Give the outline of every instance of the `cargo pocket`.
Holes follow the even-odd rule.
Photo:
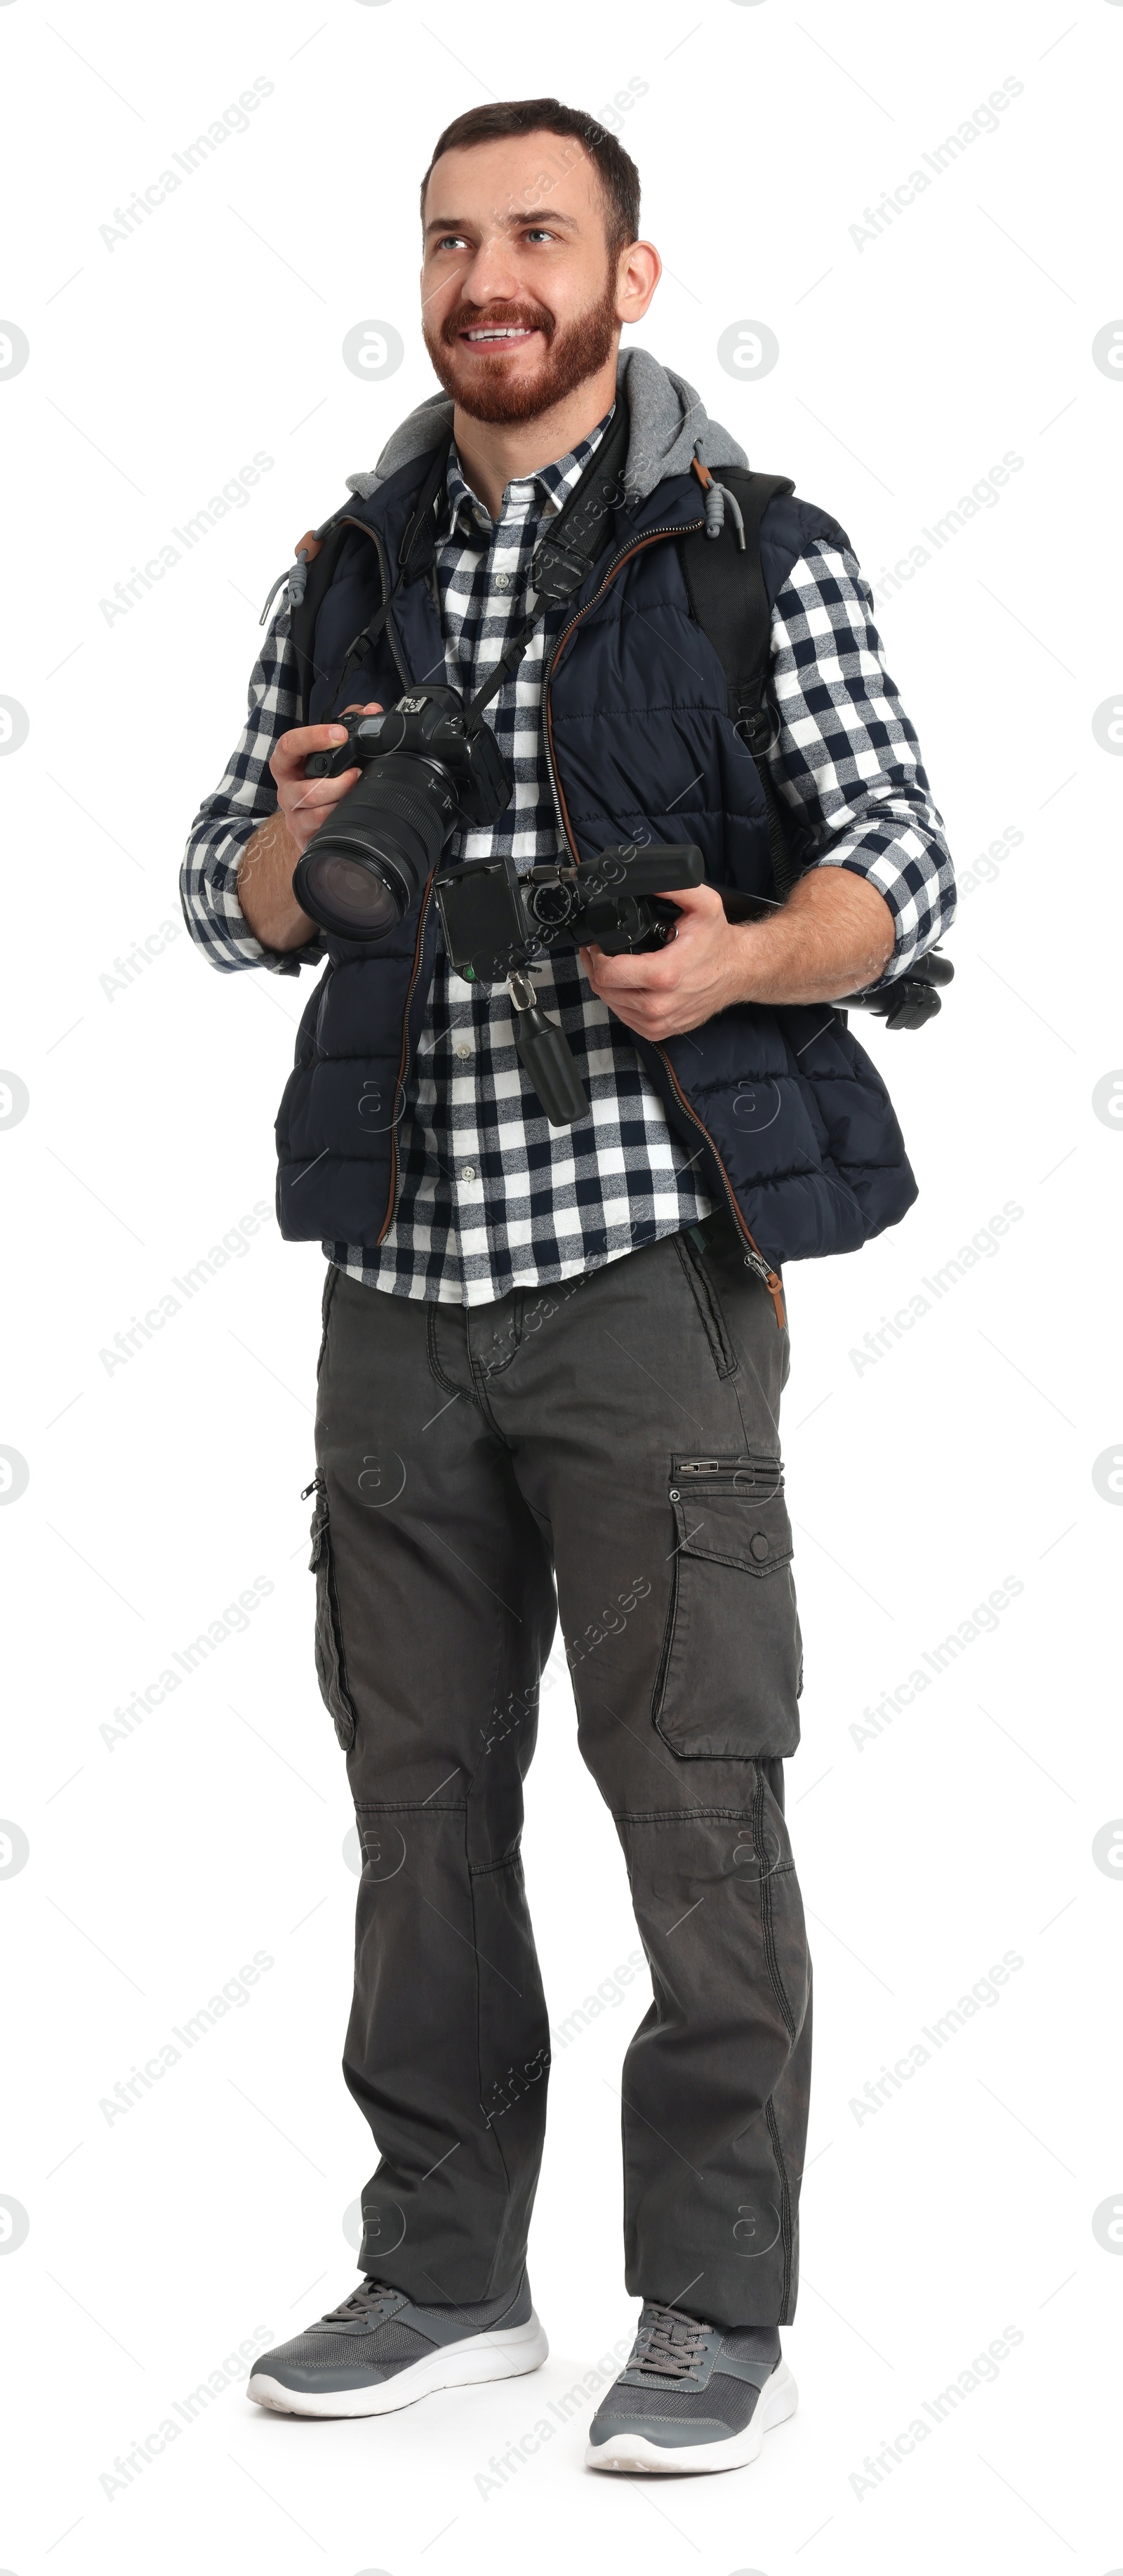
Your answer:
[[[679,1456],[672,1460],[669,1494],[674,1539],[671,1596],[652,1708],[654,1723],[673,1753],[685,1759],[781,1758],[795,1751],[799,1738],[798,1698],[802,1683],[801,1643],[791,1566],[793,1543],[778,1456]]]
[[[314,1640],[316,1669],[321,1694],[332,1718],[340,1745],[348,1752],[354,1744],[357,1720],[348,1682],[333,1559],[329,1512],[322,1478],[317,1476],[314,1487],[316,1498],[311,1528],[310,1568],[316,1579]]]

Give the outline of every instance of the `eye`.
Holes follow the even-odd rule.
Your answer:
[[[466,238],[462,235],[450,233],[437,238],[432,247],[437,251],[449,248],[467,247]]]
[[[528,228],[524,235],[525,239],[532,242],[551,242],[555,237],[547,228],[541,227]]]

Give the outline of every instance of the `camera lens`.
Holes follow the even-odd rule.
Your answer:
[[[301,862],[293,882],[298,902],[320,925],[343,936],[376,940],[386,936],[396,927],[409,903],[400,879],[396,885],[377,860],[332,848],[317,850],[314,842]]]
[[[456,789],[443,766],[420,755],[397,753],[375,759],[317,832],[295,869],[292,889],[303,910],[330,934],[359,941],[385,939],[399,925],[435,865],[457,819]]]

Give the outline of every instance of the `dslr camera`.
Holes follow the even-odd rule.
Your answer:
[[[329,933],[358,941],[379,941],[396,928],[438,861],[447,842],[460,824],[486,825],[497,820],[510,802],[514,781],[492,729],[481,721],[469,728],[461,694],[447,686],[407,692],[394,707],[379,714],[340,717],[349,739],[335,749],[310,755],[305,764],[306,777],[337,777],[358,764],[361,777],[328,816],[303,854],[294,873],[293,891],[303,910]]]
[[[514,780],[493,732],[452,688],[411,690],[383,714],[342,716],[348,739],[334,750],[312,754],[304,764],[307,777],[338,777],[357,764],[360,778],[316,832],[294,871],[293,892],[302,909],[330,934],[363,943],[386,939],[403,919],[457,827],[494,823],[510,804]],[[589,1102],[562,1029],[538,1005],[526,970],[558,950],[596,941],[608,954],[659,948],[673,936],[677,907],[663,899],[676,889],[703,881],[703,854],[693,845],[624,845],[581,867],[567,862],[534,868],[523,878],[509,856],[469,863],[437,877],[435,891],[451,964],[467,981],[510,983],[516,1047],[551,1124],[570,1124],[589,1115]]]

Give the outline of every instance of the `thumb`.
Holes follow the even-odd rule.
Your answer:
[[[693,913],[705,917],[724,916],[724,908],[720,892],[708,883],[670,891],[663,899],[674,903],[684,913]]]

